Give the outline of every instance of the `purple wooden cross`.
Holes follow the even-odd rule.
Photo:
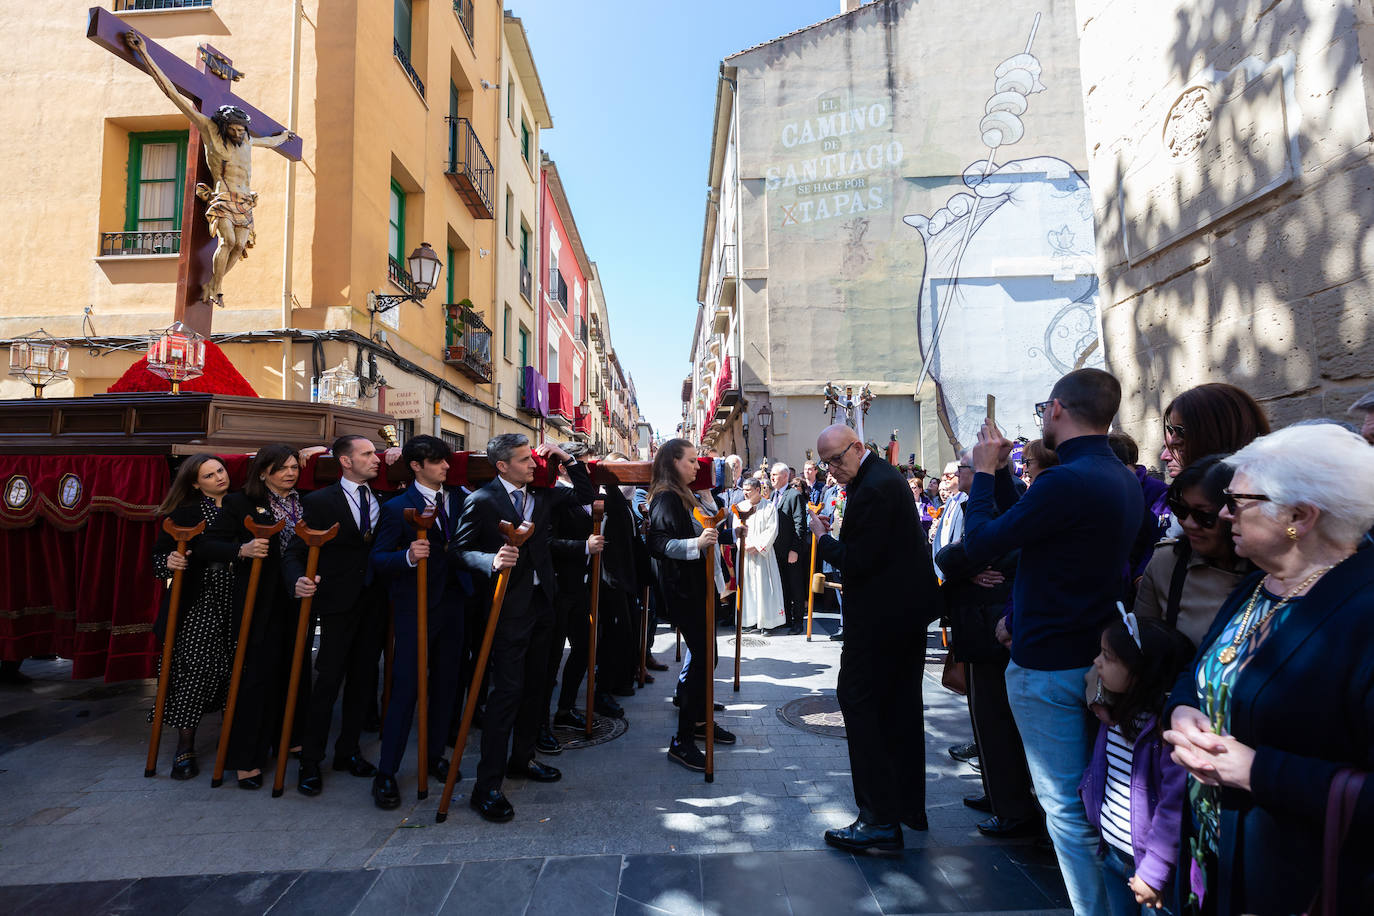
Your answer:
[[[199,131],[192,125],[189,129],[184,200],[182,210],[183,241],[180,251],[177,298],[174,317],[207,337],[211,332],[213,308],[200,299],[201,285],[210,274],[217,241],[211,236],[195,193],[196,183],[215,184],[204,161]],[[231,92],[233,81],[241,77],[227,57],[208,45],[200,45],[200,68],[194,68],[144,35],[145,54],[152,58],[178,91],[195,102],[197,110],[209,117],[223,105],[235,105],[251,117],[250,134],[261,137],[282,133],[286,128]],[[101,47],[146,73],[146,66],[125,43],[124,34],[136,30],[106,9],[95,7],[89,10],[87,37]],[[276,147],[276,151],[293,161],[301,160],[302,140],[297,137]]]

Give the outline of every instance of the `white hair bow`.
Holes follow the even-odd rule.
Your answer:
[[[1138,649],[1142,649],[1139,624],[1136,615],[1132,612],[1128,612],[1120,600],[1116,604],[1128,633],[1132,638]]]

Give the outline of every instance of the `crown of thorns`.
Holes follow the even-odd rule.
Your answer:
[[[251,118],[243,109],[232,105],[222,105],[216,110],[215,120],[227,125],[232,124],[239,124],[246,127],[250,124]]]

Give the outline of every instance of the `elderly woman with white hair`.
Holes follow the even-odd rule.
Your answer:
[[[1333,896],[1339,912],[1374,913],[1374,779],[1340,796],[1354,820],[1343,847],[1324,846],[1329,797],[1337,801],[1347,770],[1374,770],[1374,548],[1358,549],[1374,520],[1374,450],[1357,435],[1330,423],[1292,427],[1261,437],[1225,460],[1236,472],[1225,495],[1222,517],[1231,523],[1236,552],[1259,567],[1228,597],[1202,641],[1193,667],[1180,679],[1165,709],[1173,727],[1163,735],[1173,746],[1173,757],[1191,774],[1179,857],[1192,856],[1178,867],[1180,901],[1203,913],[1288,914],[1309,911],[1317,891]],[[1323,880],[1324,865],[1339,861],[1336,881]]]

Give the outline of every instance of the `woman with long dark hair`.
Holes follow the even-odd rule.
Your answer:
[[[243,550],[238,555],[232,605],[234,634],[239,632],[252,559],[263,557],[226,759],[227,766],[236,770],[239,788],[256,789],[262,785],[262,769],[278,736],[294,644],[295,601],[281,574],[282,552],[295,536],[294,526],[302,517],[301,499],[294,488],[302,466],[295,447],[280,442],[260,449],[249,464],[244,489],[225,495],[222,510],[209,536]],[[245,526],[245,518],[251,518],[256,524],[269,526],[280,520],[287,523],[280,533],[269,539],[255,539]],[[308,693],[308,677],[302,677],[302,688]],[[306,703],[298,697],[298,714]],[[305,721],[299,713],[296,722]]]
[[[695,744],[696,737],[705,737],[706,704],[705,683],[708,662],[707,640],[715,635],[707,632],[705,551],[715,549],[719,533],[713,528],[703,528],[692,515],[697,505],[690,488],[696,477],[698,464],[695,446],[685,439],[672,439],[660,446],[653,463],[649,502],[648,547],[653,559],[667,616],[680,632],[690,652],[687,678],[678,685],[679,724],[668,750],[669,759],[695,771],[705,771],[705,756]],[[724,730],[717,726],[717,740]]]
[[[1262,409],[1252,396],[1242,389],[1226,383],[1206,383],[1184,391],[1170,402],[1164,412],[1164,447],[1160,456],[1169,479],[1176,477],[1182,469],[1203,456],[1236,452],[1257,438],[1270,433],[1270,425]]]
[[[152,558],[154,575],[165,580],[177,570],[184,570],[180,606],[171,659],[168,690],[162,725],[179,730],[171,777],[184,781],[198,775],[195,750],[195,733],[203,713],[224,708],[235,642],[231,619],[234,582],[233,560],[242,553],[242,548],[202,533],[190,542],[185,556],[177,554],[172,536],[162,532],[153,546]],[[209,529],[217,520],[230,482],[227,469],[216,456],[198,453],[183,461],[158,512],[180,527],[192,527],[204,521]],[[168,595],[166,591],[155,629],[161,639],[165,631]]]

